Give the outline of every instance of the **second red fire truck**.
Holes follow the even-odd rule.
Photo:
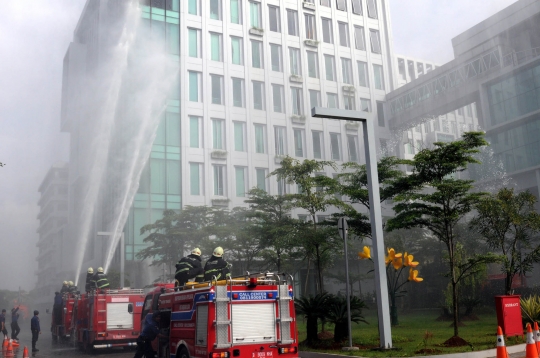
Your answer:
[[[298,346],[292,277],[268,273],[261,273],[226,280],[201,283],[189,283],[178,291],[167,287],[158,287],[146,296],[144,313],[150,313],[158,309],[162,317],[159,327],[167,334],[168,338],[154,341],[159,358],[196,358],[239,357],[243,358],[298,357]],[[152,303],[157,299],[157,306]]]

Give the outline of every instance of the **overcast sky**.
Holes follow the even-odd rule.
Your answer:
[[[35,0],[30,3],[23,1],[0,1],[0,162],[7,164],[0,169],[0,289],[32,289],[35,284],[37,242],[39,186],[50,166],[56,162],[68,160],[68,135],[60,132],[59,118],[62,69],[62,61],[85,0]],[[390,0],[395,53],[420,58],[442,64],[453,58],[451,38],[509,5],[516,0]]]

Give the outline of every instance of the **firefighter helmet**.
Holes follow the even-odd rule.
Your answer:
[[[73,281],[69,281],[68,284],[69,282],[69,286],[74,286],[74,285]]]
[[[68,285],[68,281],[63,281],[63,285]]]
[[[223,251],[224,252],[222,247],[216,247],[213,252],[213,256],[220,257],[224,256],[223,255]]]
[[[98,267],[97,272],[100,273],[104,273],[104,271],[102,267]]]
[[[194,248],[191,253],[191,254],[199,256],[201,256],[201,250],[198,248]]]
[[[92,274],[94,273],[94,271],[92,267],[89,267],[87,271],[87,273]]]

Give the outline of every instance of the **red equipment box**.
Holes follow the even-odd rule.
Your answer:
[[[495,296],[496,309],[498,325],[502,328],[504,335],[509,336],[523,335],[523,329],[521,312],[520,301],[520,295],[503,295],[499,296]]]

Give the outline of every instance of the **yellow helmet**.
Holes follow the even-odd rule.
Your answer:
[[[69,281],[68,284],[69,282],[69,286],[73,286],[74,285],[73,281]]]
[[[104,273],[104,271],[102,267],[98,267],[97,272],[100,273]]]
[[[63,285],[68,285],[68,281],[63,281]]]
[[[92,267],[89,267],[87,271],[87,273],[92,274],[94,273],[94,271]]]
[[[194,248],[191,253],[191,254],[199,256],[201,256],[201,250],[198,248]]]
[[[224,251],[222,247],[216,247],[213,252],[213,256],[220,257],[222,257]]]

